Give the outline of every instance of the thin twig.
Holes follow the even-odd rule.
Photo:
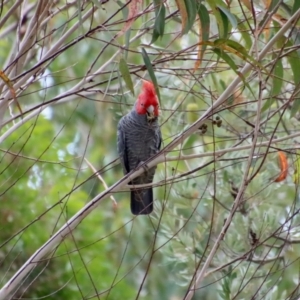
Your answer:
[[[89,159],[85,158],[84,159],[87,164],[92,170],[98,178],[102,183],[107,190],[108,188],[108,187],[106,183],[101,175],[88,160]],[[110,197],[113,203],[113,207],[115,211],[117,208],[117,203],[113,195],[110,195]]]

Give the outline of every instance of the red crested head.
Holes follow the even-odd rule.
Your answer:
[[[148,118],[152,119],[158,116],[159,114],[159,104],[155,89],[155,88],[152,82],[143,80],[143,84],[141,93],[138,97],[135,107],[137,113],[140,114],[147,114]]]

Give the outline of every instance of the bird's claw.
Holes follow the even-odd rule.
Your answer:
[[[138,165],[138,167],[141,167],[142,166],[145,172],[148,172],[149,170],[149,168],[147,164],[145,164],[142,160]]]

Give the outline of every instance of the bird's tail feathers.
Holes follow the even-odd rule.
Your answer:
[[[133,191],[131,193],[131,212],[135,215],[150,214],[153,210],[153,193],[152,188],[148,188],[150,189],[145,189]]]

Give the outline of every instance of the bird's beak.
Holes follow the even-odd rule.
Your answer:
[[[154,112],[154,107],[155,106],[151,105],[147,108],[147,114],[149,119],[153,119],[155,117]]]

